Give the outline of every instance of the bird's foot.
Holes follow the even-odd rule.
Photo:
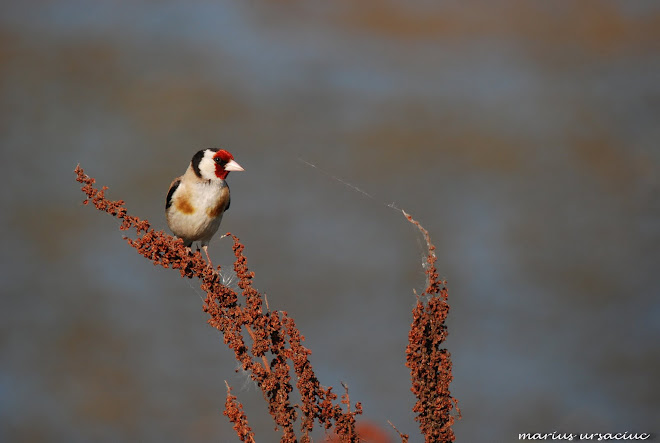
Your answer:
[[[204,251],[209,265],[213,270],[214,273],[218,274],[218,272],[214,265],[213,265],[209,255],[208,252],[208,247],[209,246],[205,245],[201,247]]]

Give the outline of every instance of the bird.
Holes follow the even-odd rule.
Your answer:
[[[206,255],[209,265],[213,267],[208,251],[208,244],[218,229],[224,214],[230,207],[230,191],[226,181],[229,171],[245,171],[234,159],[233,155],[226,150],[215,148],[200,149],[193,157],[187,169],[183,175],[174,179],[171,184],[167,194],[165,211],[167,223],[170,229],[175,236],[182,239],[186,247],[191,248],[193,242],[198,241]]]

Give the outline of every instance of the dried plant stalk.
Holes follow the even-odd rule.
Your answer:
[[[419,423],[420,429],[427,442],[452,442],[456,439],[452,429],[455,417],[450,413],[455,406],[460,419],[460,411],[457,406],[457,402],[450,394],[449,385],[453,379],[450,355],[448,351],[440,347],[448,335],[445,321],[449,313],[448,294],[445,281],[440,280],[435,265],[436,258],[435,247],[431,242],[428,231],[417,221],[404,211],[402,211],[405,217],[420,230],[426,242],[428,252],[424,266],[427,277],[427,286],[418,299],[413,311],[413,320],[409,334],[409,343],[406,349],[406,365],[411,369],[412,391],[418,399],[412,411],[417,413],[415,420]]]
[[[235,358],[261,390],[275,424],[275,429],[281,431],[281,442],[298,442],[297,431],[301,442],[308,442],[315,423],[332,430],[342,442],[360,442],[356,429],[356,416],[362,413],[361,403],[357,402],[352,410],[347,387],[339,403],[332,387],[323,387],[317,378],[309,360],[310,351],[302,345],[304,337],[285,311],[271,311],[268,306],[264,309],[265,296],[252,286],[253,273],[248,268],[243,245],[236,236],[227,233],[233,240],[232,248],[236,259],[233,268],[237,276],[241,295],[221,282],[219,269],[210,268],[199,252],[192,253],[182,240],[151,228],[149,222],[128,214],[122,200],[112,201],[105,197],[106,186],[99,189],[94,187],[95,180],[84,174],[79,165],[74,171],[87,197],[83,202],[112,215],[121,221],[120,230],[136,229],[136,239],[124,237],[128,244],[156,265],[178,269],[182,277],[197,277],[201,282],[201,289],[206,292],[203,309],[209,316],[208,323],[223,334],[224,343],[234,352]],[[448,388],[451,377],[451,363],[447,351],[436,349],[446,336],[445,318],[448,310],[446,289],[438,281],[433,263],[435,258],[428,234],[420,224],[404,213],[425,234],[429,247],[428,286],[423,295],[429,295],[426,305],[419,300],[415,310],[407,353],[407,364],[411,369],[413,384],[412,390],[419,399],[414,410],[427,441],[453,441],[451,409],[452,401]],[[255,438],[242,407],[228,385],[224,414],[228,417],[241,441],[253,442]],[[300,395],[300,404],[291,404],[290,394],[293,390],[290,362],[296,377],[295,387]],[[403,441],[407,441],[407,435],[399,433]],[[437,436],[442,439],[430,440],[431,436]]]
[[[225,381],[227,388],[227,393],[224,412],[223,412],[234,425],[233,427],[241,441],[249,443],[255,443],[254,434],[248,424],[247,417],[245,414],[241,403],[237,402],[237,397],[231,394],[231,389],[228,383]]]

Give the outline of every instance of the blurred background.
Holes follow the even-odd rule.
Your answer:
[[[196,282],[181,279],[176,271],[154,267],[126,245],[114,219],[85,205],[72,171],[78,163],[132,213],[165,230],[164,200],[171,179],[183,173],[197,149],[227,147],[246,171],[229,175],[233,201],[220,229],[241,237],[257,287],[267,293],[271,308],[289,311],[305,336],[315,370],[323,385],[348,384],[352,400],[364,404],[364,419],[396,440],[387,420],[419,442],[404,352],[416,290],[424,288],[420,234],[389,203],[407,210],[429,230],[437,249],[439,270],[450,286],[449,348],[454,362],[452,393],[459,401],[464,417],[454,427],[458,442],[515,442],[521,432],[660,432],[660,286],[657,276],[660,265],[660,6],[657,1],[499,2],[373,1],[297,2],[67,1],[1,2],[0,21],[1,199],[0,440],[9,442],[238,441],[223,413],[226,379],[244,406],[259,442],[279,442],[261,394],[237,366],[216,330],[208,326]],[[232,264],[231,241],[215,239],[209,248],[215,264]]]

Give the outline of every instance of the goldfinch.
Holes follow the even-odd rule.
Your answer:
[[[166,201],[166,217],[168,225],[173,234],[182,239],[187,247],[191,247],[193,242],[198,241],[206,255],[209,265],[213,267],[208,252],[208,244],[219,228],[224,212],[230,207],[230,192],[226,180],[230,171],[245,171],[235,160],[232,154],[225,150],[211,148],[198,151],[193,157],[184,175],[173,180],[168,191]]]

